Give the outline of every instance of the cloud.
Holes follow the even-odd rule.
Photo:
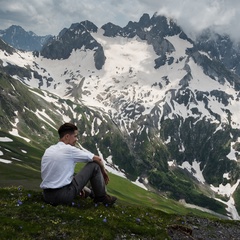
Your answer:
[[[187,34],[194,37],[203,30],[207,28],[213,29],[221,34],[225,33],[231,35],[235,39],[240,39],[240,34],[237,30],[238,22],[240,19],[240,14],[238,10],[240,6],[240,1],[236,0],[202,0],[197,2],[190,0],[186,0],[178,1],[172,0],[164,1],[160,0],[159,3],[161,5],[158,11],[158,14],[163,15],[174,18]]]
[[[7,0],[9,1],[0,0],[0,17],[1,25],[4,29],[12,25],[19,25],[29,31],[30,30],[40,32],[46,32],[47,29],[52,29],[52,23],[54,23],[50,21],[49,14],[52,9],[52,14],[54,14],[54,1],[40,0],[42,1],[31,1],[17,0],[19,1]]]
[[[187,0],[129,0],[104,0],[100,1],[96,0],[31,0],[0,0],[0,15],[1,29],[5,29],[12,25],[19,25],[28,31],[30,30],[39,35],[51,34],[56,35],[64,28],[69,28],[72,23],[88,20],[100,27],[104,24],[111,22],[122,27],[126,26],[129,21],[138,21],[144,13],[148,13],[151,17],[156,11],[159,14],[176,19],[177,24],[181,26],[186,33],[192,37],[196,36],[200,32],[204,29],[210,27],[216,30],[217,32],[230,34],[235,39],[240,39],[240,32],[237,31],[238,27],[238,22],[240,18],[240,13],[238,10],[240,7],[240,0],[203,0],[199,1]]]

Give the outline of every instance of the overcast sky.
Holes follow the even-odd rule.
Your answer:
[[[19,25],[27,31],[32,31],[38,35],[45,35],[49,34],[56,35],[65,27],[69,28],[72,23],[88,20],[92,22],[100,28],[104,24],[111,22],[122,27],[126,26],[129,21],[138,21],[143,13],[148,13],[151,17],[156,12],[162,15],[176,19],[177,23],[183,28],[186,33],[194,35],[205,28],[211,27],[222,33],[229,33],[235,40],[240,40],[239,22],[240,20],[240,0],[150,0],[0,0],[0,30],[5,29],[12,25]]]

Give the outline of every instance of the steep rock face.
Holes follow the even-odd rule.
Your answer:
[[[4,42],[4,41],[0,39],[0,48],[2,51],[6,51],[7,54],[11,54],[16,51],[15,50],[15,49],[10,46]]]
[[[224,35],[222,36],[213,32],[209,30],[206,30],[205,32],[200,35],[196,42],[196,45],[199,51],[203,51],[207,53],[213,59],[220,61],[224,64],[226,68],[231,70],[237,74],[238,75],[240,75],[240,47],[238,43],[232,41],[228,35]]]
[[[88,21],[83,22],[70,25],[72,26],[68,29],[63,29],[56,38],[53,38],[48,44],[44,46],[40,54],[44,57],[52,59],[68,59],[73,50],[80,49],[83,51],[90,50],[94,50],[94,57],[96,69],[101,69],[105,62],[105,58],[103,50],[101,45],[92,37],[91,32],[96,32],[97,28],[94,24]]]
[[[197,49],[197,47],[193,47],[192,49],[188,49],[186,53],[190,54],[196,63],[203,67],[204,71],[205,74],[209,76],[213,79],[217,81],[222,85],[223,85],[228,81],[238,92],[240,89],[240,82],[239,75],[234,71],[229,71],[229,69],[223,63],[216,59],[212,60],[208,55],[202,54]]]

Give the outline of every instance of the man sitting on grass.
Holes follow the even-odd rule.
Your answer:
[[[110,205],[114,204],[117,198],[106,194],[106,185],[109,181],[109,178],[104,166],[103,160],[98,156],[94,155],[93,153],[87,152],[75,147],[75,145],[78,139],[78,127],[71,123],[65,123],[58,128],[58,132],[60,139],[58,143],[47,148],[42,158],[41,165],[41,172],[42,182],[40,186],[43,190],[44,201],[53,205],[64,204],[70,205],[75,197],[81,194],[86,197],[89,196],[93,198],[95,203],[101,202]],[[74,170],[77,162],[83,162],[87,163],[81,171],[74,176]],[[90,181],[93,192],[84,186]]]

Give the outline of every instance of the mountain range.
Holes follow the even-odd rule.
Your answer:
[[[57,140],[57,128],[61,123],[71,121],[78,125],[80,134],[79,139],[80,146],[101,155],[109,168],[147,188],[169,198],[210,209],[234,219],[239,219],[240,203],[239,171],[240,149],[240,121],[239,112],[240,68],[239,64],[240,56],[239,46],[226,35],[219,35],[208,30],[204,31],[196,40],[191,39],[174,20],[155,14],[151,17],[145,13],[138,22],[130,22],[122,28],[109,22],[100,28],[88,20],[73,24],[68,28],[63,29],[58,36],[49,37],[41,47],[30,51],[27,47],[14,45],[7,38],[0,40],[0,143],[0,162],[2,170],[1,175],[3,179],[14,175],[8,174],[15,169],[27,169],[23,176],[34,176],[34,172],[39,172],[39,158],[46,147]],[[22,36],[14,34],[16,40]]]
[[[7,43],[17,49],[29,51],[36,51],[41,50],[41,49],[46,42],[52,37],[51,35],[43,36],[38,36],[34,33],[31,31],[27,32],[20,26],[13,25],[8,28],[9,29],[1,30],[0,31],[0,38]]]

